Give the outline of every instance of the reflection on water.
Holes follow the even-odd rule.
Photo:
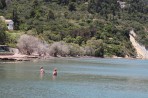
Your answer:
[[[63,59],[53,59],[44,61],[32,62],[24,62],[14,63],[0,62],[0,98],[120,98],[148,98],[148,61],[144,60],[138,60],[116,59],[109,59],[89,58],[67,58]],[[52,73],[54,68],[58,68],[58,76],[53,76]],[[43,66],[45,70],[45,74],[40,74],[40,69],[39,71],[40,66]]]
[[[40,73],[40,79],[42,80],[44,76],[44,73]]]
[[[53,75],[52,78],[52,80],[56,80],[56,77],[58,76]]]

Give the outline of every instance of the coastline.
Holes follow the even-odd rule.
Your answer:
[[[31,56],[19,54],[15,54],[13,55],[0,55],[0,60],[4,60],[8,61],[6,60],[11,61],[30,61],[31,58],[39,58],[36,56]]]
[[[19,54],[16,54],[12,55],[0,55],[0,60],[5,61],[30,61],[36,59],[46,59],[61,58],[100,58],[104,59],[102,58],[111,59],[131,59],[135,60],[139,59],[144,60],[148,60],[146,59],[141,58],[135,57],[137,58],[127,57],[119,57],[115,56],[109,57],[110,56],[103,57],[99,57],[87,56],[83,56],[69,57],[64,57],[60,56],[56,57],[48,56],[50,57],[43,57],[35,55],[27,55]]]

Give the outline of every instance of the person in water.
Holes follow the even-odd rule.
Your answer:
[[[55,67],[53,71],[53,76],[57,76],[57,69]]]
[[[40,79],[42,80],[44,76],[44,74],[45,72],[43,67],[41,65],[40,70]]]
[[[45,72],[43,66],[41,66],[40,69],[40,74],[44,74]]]

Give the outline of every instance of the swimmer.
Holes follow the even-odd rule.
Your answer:
[[[53,76],[57,76],[57,69],[55,68],[54,67]]]
[[[45,72],[42,66],[40,68],[40,74],[44,74]]]

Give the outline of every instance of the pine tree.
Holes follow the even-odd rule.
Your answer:
[[[6,3],[5,0],[0,0],[0,9],[4,9],[6,7]]]
[[[13,9],[13,19],[12,19],[14,23],[14,29],[17,30],[19,29],[19,20],[17,12],[17,9]]]
[[[71,3],[70,5],[69,3],[69,11],[76,11],[76,8],[75,3]]]

